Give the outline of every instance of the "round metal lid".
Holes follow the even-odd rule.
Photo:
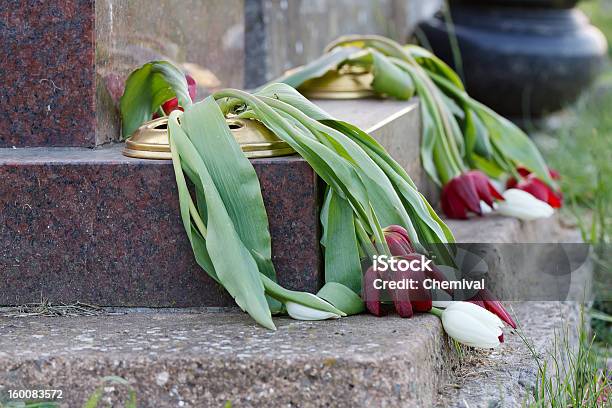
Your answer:
[[[227,124],[246,157],[255,158],[274,157],[296,153],[286,142],[279,138],[264,125],[256,120],[233,118],[227,118]],[[163,117],[145,123],[126,141],[123,154],[129,157],[148,159],[158,159],[167,160],[171,158],[167,127],[167,117]]]
[[[349,69],[332,70],[320,77],[311,79],[303,83],[298,89],[302,94],[308,98],[317,99],[352,99],[373,98],[377,96],[371,86],[373,79],[373,74],[368,71],[353,68]]]

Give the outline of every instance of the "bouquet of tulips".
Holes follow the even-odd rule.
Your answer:
[[[452,234],[415,187],[408,175],[372,137],[353,125],[335,120],[306,99],[290,86],[283,84],[271,85],[253,94],[231,89],[220,91],[198,103],[193,103],[184,74],[169,62],[157,61],[145,65],[130,75],[121,102],[124,135],[128,135],[157,112],[159,107],[176,97],[181,109],[171,111],[167,122],[184,226],[199,264],[234,297],[239,305],[264,326],[272,327],[271,312],[281,311],[281,303],[290,314],[294,304],[339,316],[363,311],[363,304],[359,296],[362,286],[361,256],[372,251],[390,254],[380,225],[400,225],[406,230],[412,245],[424,252],[433,250],[440,259],[450,259],[438,243],[453,242]],[[231,135],[226,121],[228,117],[260,121],[304,158],[328,186],[321,215],[324,233],[321,242],[325,247],[325,286],[319,296],[288,291],[276,284],[274,267],[271,261],[270,236],[258,180],[252,167]],[[187,177],[194,186],[195,200],[187,187]]]
[[[297,319],[319,320],[359,313],[366,309],[361,294],[369,289],[363,278],[361,259],[375,254],[424,253],[434,256],[442,262],[452,262],[452,250],[443,244],[453,242],[452,234],[417,189],[408,175],[373,138],[355,126],[334,119],[286,84],[272,84],[254,93],[231,89],[222,90],[197,103],[191,99],[196,95],[188,77],[168,61],[156,61],[144,65],[129,76],[121,103],[124,136],[130,135],[143,123],[156,115],[167,115],[170,146],[179,196],[182,221],[198,264],[231,294],[238,305],[264,327],[274,329],[273,314],[284,312]],[[276,274],[271,258],[271,240],[259,182],[250,161],[245,157],[229,129],[227,118],[259,121],[287,143],[310,164],[327,186],[321,217],[323,228],[322,244],[325,248],[325,284],[317,295],[285,289],[276,282]],[[403,317],[411,299],[403,298],[394,303]],[[415,308],[418,312],[432,310],[431,300]],[[440,273],[434,272],[434,279],[447,279]],[[375,311],[371,301],[367,309]]]
[[[526,219],[545,217],[552,214],[552,207],[560,207],[561,201],[554,178],[534,144],[519,128],[467,94],[461,81],[453,70],[427,50],[414,45],[403,46],[387,38],[376,36],[345,36],[329,45],[325,54],[319,59],[277,80],[300,89],[301,85],[330,71],[350,67],[368,71],[373,75],[372,88],[378,95],[407,100],[416,94],[420,97],[422,122],[421,162],[429,177],[441,187],[442,209],[449,218],[466,219],[469,212],[481,215],[495,206],[500,213]],[[502,194],[490,180],[507,181],[509,190]]]

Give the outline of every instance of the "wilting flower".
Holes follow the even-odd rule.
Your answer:
[[[554,190],[528,170],[522,167],[516,169],[523,178],[520,182],[513,178],[509,179],[507,183],[507,188],[516,188],[528,192],[538,199],[547,203],[554,208],[562,208],[562,194]],[[548,170],[552,179],[557,180],[560,178],[559,173],[553,170]]]
[[[381,302],[381,295],[382,289],[375,289],[374,284],[375,280],[381,278],[398,282],[411,280],[417,283],[415,288],[389,289],[388,293],[398,314],[402,317],[411,317],[414,312],[428,312],[432,306],[431,292],[423,287],[423,282],[427,276],[435,281],[447,281],[446,276],[431,262],[426,270],[401,270],[393,271],[389,270],[383,273],[375,270],[373,266],[368,269],[364,275],[363,284],[363,296],[368,312],[380,317],[384,312]],[[410,261],[427,259],[422,255],[415,252],[407,232],[402,226],[392,225],[383,229],[386,242],[393,257]]]
[[[385,239],[390,251],[392,256],[400,256],[410,254],[415,252],[410,240],[408,233],[405,228],[398,225],[391,225],[383,229]]]
[[[472,347],[481,348],[496,348],[503,340],[503,322],[494,314],[483,308],[468,302],[452,302],[441,314],[441,318],[444,329],[449,336],[461,343]]]
[[[399,316],[404,318],[408,318],[412,317],[414,313],[413,306],[411,300],[411,294],[409,289],[405,288],[403,289],[399,289],[389,290],[392,299],[394,304],[395,309]],[[394,279],[397,281],[401,281],[403,279],[410,279],[412,271],[397,271],[394,275]]]
[[[485,202],[489,207],[493,207],[494,199],[503,200],[502,196],[493,185],[484,173],[476,170],[472,170],[455,177],[448,182],[443,188],[441,194],[441,202],[443,211],[449,218],[462,219],[467,219],[468,211],[482,216],[481,201]]]
[[[510,315],[503,306],[500,301],[496,300],[492,293],[486,289],[482,289],[473,297],[468,301],[484,308],[497,316],[511,327],[516,329],[516,324]]]
[[[554,209],[544,201],[539,200],[529,193],[525,191],[513,188],[503,192],[504,201],[497,203],[496,211],[503,215],[514,217],[524,220],[533,220],[541,218],[548,218],[554,214]]]
[[[414,257],[421,257],[421,255],[417,253],[413,247],[406,229],[398,225],[390,225],[383,229],[384,235],[392,256],[414,259]],[[432,271],[426,271],[427,276],[437,281],[446,281],[448,280],[443,272],[441,272],[433,263],[429,265]]]
[[[430,310],[432,306],[432,296],[430,290],[424,288],[423,280],[425,280],[427,272],[420,269],[415,270],[410,270],[403,272],[402,271],[400,276],[396,278],[397,280],[404,279],[411,279],[415,282],[417,282],[416,289],[411,288],[404,291],[409,293],[411,307],[414,311],[421,312],[426,312]],[[403,259],[412,260],[420,258],[421,255],[414,253],[403,257]],[[438,272],[434,265],[430,265],[432,274],[435,269]],[[437,275],[431,279],[439,280]]]
[[[288,301],[284,304],[290,317],[297,320],[304,320],[311,321],[318,320],[335,319],[340,318],[340,315],[331,312],[323,311],[313,308],[297,303]]]
[[[179,105],[178,99],[176,97],[169,100],[162,104],[162,108],[164,112],[168,115],[173,111],[177,109],[184,110]],[[197,91],[197,86],[195,80],[190,75],[186,74],[185,76],[187,81],[189,95],[193,102],[194,98],[195,99]]]
[[[381,316],[383,312],[381,301],[381,294],[379,290],[375,288],[374,284],[375,280],[379,278],[379,274],[372,265],[364,274],[363,283],[363,292],[362,297],[364,300],[367,310],[372,314],[376,316]]]

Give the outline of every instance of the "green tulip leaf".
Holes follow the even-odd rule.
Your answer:
[[[153,113],[165,102],[175,97],[184,108],[189,106],[192,102],[189,95],[187,82],[184,73],[174,65],[166,61],[152,61],[133,71],[129,76],[126,82],[125,89],[120,101],[120,108],[122,119],[122,138],[127,138],[145,122],[151,119]]]

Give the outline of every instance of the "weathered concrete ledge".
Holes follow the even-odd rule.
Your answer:
[[[475,243],[474,250],[487,264],[489,277],[487,287],[502,300],[571,300],[582,301],[589,298],[592,278],[592,261],[588,258],[589,248],[582,241],[579,231],[562,225],[559,214],[549,218],[527,222],[512,218],[495,215],[473,218],[468,221],[448,220],[447,223],[455,235],[457,242],[464,243]]]
[[[443,334],[439,320],[432,315],[419,315],[411,319],[401,319],[394,315],[381,318],[365,315],[324,322],[299,322],[284,318],[275,319],[279,330],[273,332],[257,327],[246,315],[236,312],[173,313],[153,312],[99,317],[53,318],[0,318],[0,384],[4,389],[43,388],[63,389],[65,407],[79,407],[99,384],[102,376],[115,375],[126,378],[136,390],[142,407],[185,407],[222,406],[228,401],[237,407],[280,406],[323,407],[420,407],[433,406],[441,395],[448,401],[453,399],[453,383],[467,383],[473,375],[490,385],[483,395],[476,384],[464,393],[486,403],[504,397],[520,400],[534,380],[536,365],[516,334],[506,332],[506,343],[494,351],[470,351],[462,363]],[[526,333],[537,341],[538,352],[548,352],[555,332],[567,320],[557,303],[526,304],[515,304],[514,312]],[[496,394],[493,384],[503,387]]]
[[[139,407],[222,407],[228,401],[237,407],[282,406],[333,406],[337,407],[374,406],[432,406],[438,388],[444,383],[451,352],[434,316],[422,316],[409,320],[392,317],[381,319],[366,315],[326,322],[298,322],[285,318],[276,320],[279,329],[274,333],[258,327],[245,315],[237,312],[206,313],[197,314],[176,314],[150,313],[98,318],[5,320],[1,322],[0,383],[5,387],[28,387],[48,385],[63,389],[69,406],[79,406],[94,389],[102,376],[112,373],[128,379],[140,395]]]

